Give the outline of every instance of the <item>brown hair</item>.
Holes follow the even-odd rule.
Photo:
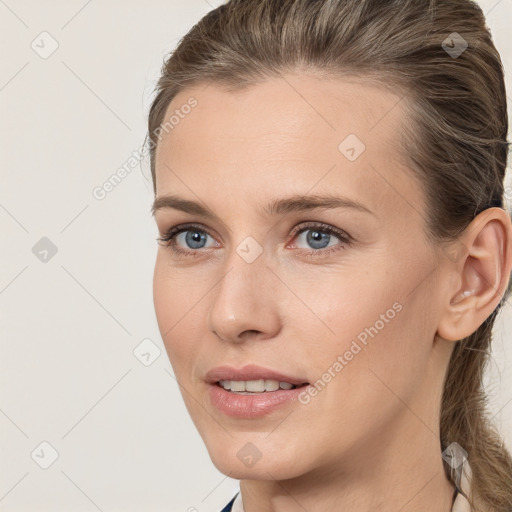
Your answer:
[[[505,88],[502,64],[479,6],[471,0],[231,0],[207,14],[190,30],[165,62],[148,118],[149,148],[154,191],[156,195],[155,160],[157,145],[162,128],[167,107],[178,92],[191,85],[212,82],[235,90],[287,72],[311,71],[326,77],[352,76],[375,81],[400,93],[405,100],[407,119],[400,141],[404,159],[423,185],[427,199],[426,231],[430,239],[442,245],[456,239],[476,215],[490,207],[503,207],[504,180],[509,144],[507,140],[508,123]],[[440,425],[441,451],[455,441],[466,450],[472,471],[472,495],[478,495],[484,506],[498,512],[510,512],[512,508],[512,459],[486,410],[486,396],[482,380],[489,358],[492,328],[497,314],[510,293],[508,288],[499,305],[473,334],[458,342],[453,350],[444,386]],[[460,49],[467,48],[460,55],[449,53],[455,41]],[[452,473],[445,464],[446,475],[453,481]]]

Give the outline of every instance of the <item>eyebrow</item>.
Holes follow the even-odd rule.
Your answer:
[[[337,196],[327,195],[293,195],[293,196],[271,200],[267,207],[262,209],[262,213],[273,216],[294,212],[303,212],[318,209],[350,208],[374,215],[376,214],[364,205],[351,199]],[[218,220],[218,216],[209,209],[198,202],[186,199],[173,195],[165,195],[155,199],[152,208],[152,216],[157,211],[163,209],[176,209],[191,214],[195,214],[203,217],[207,219]]]

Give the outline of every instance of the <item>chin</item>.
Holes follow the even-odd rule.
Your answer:
[[[240,480],[246,479],[265,480],[284,480],[296,477],[306,472],[303,459],[298,465],[297,457],[287,453],[286,448],[282,450],[268,441],[257,440],[252,432],[247,436],[234,436],[224,443],[216,444],[207,444],[207,449],[213,464],[222,473],[232,478]]]
[[[247,467],[236,458],[229,458],[225,457],[212,458],[212,462],[219,471],[233,479],[242,480],[277,480],[282,481],[300,476],[302,473],[295,468],[292,472],[286,463],[283,468],[282,461],[263,461],[262,459],[251,467]]]

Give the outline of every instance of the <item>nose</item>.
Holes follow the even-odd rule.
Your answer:
[[[255,261],[248,263],[234,251],[226,265],[226,271],[212,291],[212,301],[208,316],[208,328],[220,339],[227,342],[239,343],[249,339],[268,339],[277,335],[281,327],[279,308],[279,281],[271,270],[267,266],[267,262],[263,252]]]

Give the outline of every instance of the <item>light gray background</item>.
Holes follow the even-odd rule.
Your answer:
[[[142,146],[146,127],[146,114],[163,58],[196,21],[222,2],[213,0],[73,1],[0,0],[0,29],[3,51],[0,73],[0,150],[1,158],[0,215],[1,247],[0,278],[0,425],[1,435],[0,510],[4,512],[36,511],[219,511],[239,486],[216,470],[186,411],[158,332],[152,301],[152,275],[158,234],[150,213],[152,193],[148,163],[133,166],[129,175],[101,201],[92,194]],[[512,448],[512,307],[509,303],[496,324],[493,362],[487,374],[492,410],[508,446]],[[512,17],[512,0],[480,0],[507,72],[507,91],[511,91],[512,53],[509,28]],[[57,247],[56,255],[33,254],[33,247],[45,236]],[[141,347],[146,367],[134,354],[134,349],[145,339],[151,340]],[[52,38],[60,45],[49,58],[39,56],[51,49]],[[52,447],[58,452],[58,458],[45,470],[39,466],[51,463]]]

